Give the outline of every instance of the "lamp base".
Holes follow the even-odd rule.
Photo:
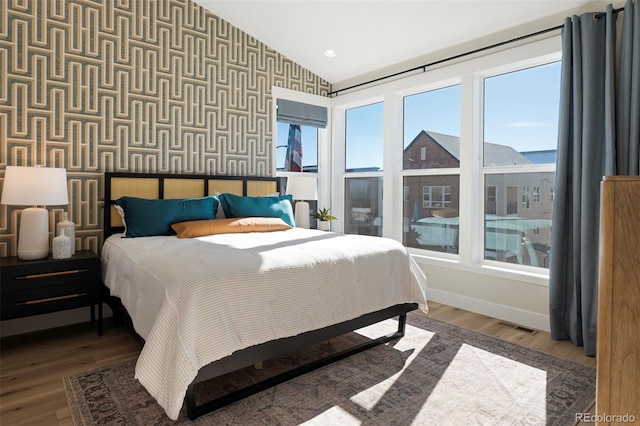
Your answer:
[[[310,228],[309,203],[305,201],[297,201],[295,205],[295,212],[294,214],[296,227],[308,229]]]
[[[18,257],[22,260],[36,260],[46,258],[49,253],[49,213],[47,209],[34,207],[23,209],[21,213],[20,228],[18,238]]]

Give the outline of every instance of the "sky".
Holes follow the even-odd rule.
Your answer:
[[[557,143],[557,128],[560,82],[560,62],[548,64],[484,79],[484,142],[511,146],[518,152],[546,150],[555,150]],[[460,137],[460,87],[456,85],[405,97],[404,104],[404,147],[408,145],[422,129]],[[346,168],[382,167],[383,157],[383,102],[346,110]],[[316,164],[317,158],[313,147],[304,148],[308,144],[317,144],[317,136],[312,134],[316,129],[307,129],[303,133],[303,164]],[[279,136],[278,145],[286,145],[287,125],[279,124],[278,132]],[[283,164],[286,148],[277,148],[277,165]],[[281,138],[284,133],[284,143]]]

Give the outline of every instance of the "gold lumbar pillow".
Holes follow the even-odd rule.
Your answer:
[[[189,221],[172,224],[171,226],[177,234],[177,238],[191,238],[210,235],[230,233],[267,232],[292,229],[281,218],[269,217],[247,217],[245,218],[234,218],[203,220]]]

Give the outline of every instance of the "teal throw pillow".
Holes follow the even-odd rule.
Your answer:
[[[224,213],[227,218],[254,217],[276,217],[280,218],[291,227],[295,227],[295,221],[293,213],[292,200],[292,195],[255,197],[245,196],[240,196],[226,193],[219,196]]]
[[[148,199],[126,196],[113,201],[116,205],[121,207],[124,212],[124,220],[126,224],[126,232],[125,237],[136,237],[170,235],[174,235],[175,231],[170,226],[175,223],[196,220],[215,219],[219,201],[217,197],[213,196],[185,199]]]

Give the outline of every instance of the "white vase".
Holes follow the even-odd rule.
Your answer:
[[[330,221],[320,221],[320,219],[317,223],[317,229],[320,230],[325,231],[329,231],[330,229]]]
[[[70,237],[66,235],[64,229],[62,229],[60,235],[56,236],[53,240],[52,245],[52,255],[53,259],[69,259],[72,255],[72,243]]]
[[[56,228],[56,235],[60,235],[63,229],[65,235],[70,238],[71,242],[71,255],[75,254],[75,223],[69,220],[67,212],[64,212],[63,221],[57,223]]]

